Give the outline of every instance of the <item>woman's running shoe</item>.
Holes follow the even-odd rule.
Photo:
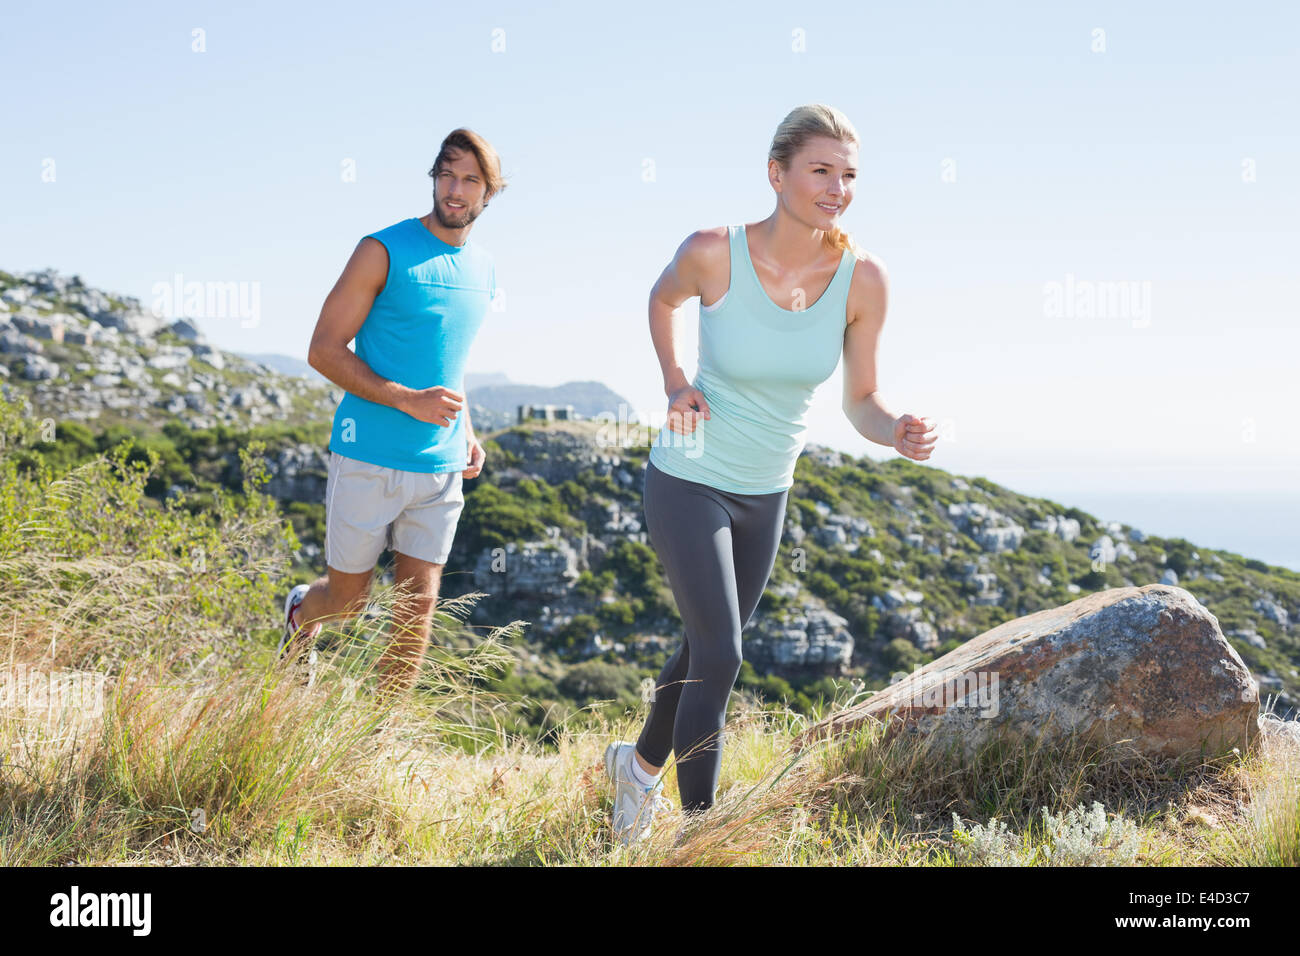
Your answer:
[[[634,759],[635,743],[618,742],[609,745],[604,754],[605,769],[614,788],[612,822],[613,835],[626,846],[650,834],[653,818],[657,812],[670,809],[672,803],[662,796],[663,784],[662,776],[651,786],[641,786],[632,775],[630,761]]]

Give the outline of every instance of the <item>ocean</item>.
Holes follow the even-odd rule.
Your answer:
[[[1105,521],[1116,520],[1162,537],[1181,537],[1198,546],[1221,549],[1300,572],[1300,492],[1275,492],[1169,491],[1159,493],[1076,489],[1056,494],[1046,490],[1033,492],[1063,504],[1076,507]]]

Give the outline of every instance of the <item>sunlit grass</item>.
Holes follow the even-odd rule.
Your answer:
[[[1270,733],[1256,751],[1192,765],[1153,761],[1118,744],[1103,748],[1077,743],[1045,751],[1032,742],[997,741],[970,757],[929,752],[913,739],[870,722],[847,736],[794,750],[807,718],[732,697],[716,807],[688,827],[679,810],[675,766],[665,769],[665,793],[674,803],[645,840],[625,848],[611,838],[603,751],[612,740],[635,740],[646,713],[636,708],[610,722],[599,703],[557,727],[544,744],[508,733],[511,702],[484,690],[524,645],[523,621],[481,632],[467,623],[478,594],[439,603],[431,648],[415,692],[395,705],[377,702],[375,672],[392,608],[407,597],[398,587],[377,587],[368,614],[326,625],[316,680],[307,687],[297,666],[272,660],[294,535],[252,481],[242,502],[219,497],[213,517],[193,517],[179,504],[151,509],[141,500],[145,471],[105,457],[62,477],[22,474],[0,453],[0,682],[0,771],[0,865],[117,864],[842,865],[1088,864],[1296,866],[1300,859],[1300,744]],[[60,709],[18,694],[14,674],[30,682],[65,672],[103,675],[102,697]],[[22,432],[4,413],[0,402],[0,433]]]

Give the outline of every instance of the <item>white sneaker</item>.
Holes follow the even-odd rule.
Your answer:
[[[651,831],[653,818],[656,812],[671,809],[671,803],[662,796],[663,783],[662,776],[651,786],[641,786],[632,775],[629,762],[634,759],[635,743],[619,742],[608,745],[605,754],[605,769],[614,789],[612,820],[612,831],[625,846],[648,835]]]
[[[299,584],[289,591],[284,603],[282,636],[276,651],[277,658],[283,657],[297,629],[293,624],[293,617],[304,596],[310,589],[310,584]],[[306,665],[307,674],[306,683],[308,687],[313,686],[318,656],[316,648],[311,646],[300,662]],[[308,631],[309,637],[314,638],[322,628],[321,623],[315,623]]]

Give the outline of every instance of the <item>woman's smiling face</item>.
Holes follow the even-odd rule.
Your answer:
[[[779,185],[780,200],[789,214],[799,221],[823,230],[836,226],[840,217],[852,201],[856,179],[858,156],[857,145],[850,141],[839,141],[829,137],[813,137],[792,158],[789,170],[783,170],[775,160],[769,162],[769,175],[775,189]]]

